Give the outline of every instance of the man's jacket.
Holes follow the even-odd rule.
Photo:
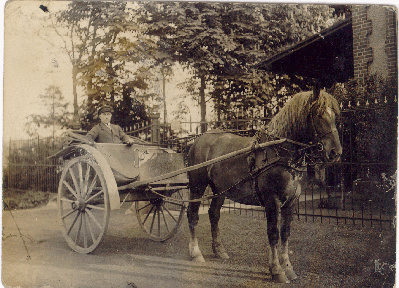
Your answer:
[[[129,141],[130,137],[123,132],[122,128],[118,125],[110,124],[111,129],[104,124],[102,123],[95,125],[86,135],[90,140],[100,143],[121,143]]]

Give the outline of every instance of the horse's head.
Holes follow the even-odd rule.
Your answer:
[[[342,153],[342,148],[339,137],[339,134],[335,123],[336,117],[339,112],[338,104],[333,97],[324,91],[321,93],[319,88],[315,88],[313,92],[313,101],[310,115],[310,124],[312,128],[314,136],[314,142],[318,144],[319,151],[323,153],[323,155],[327,161],[338,161]]]
[[[339,107],[338,103],[334,97],[325,91],[320,91],[320,87],[316,86],[313,91],[301,92],[293,96],[279,112],[277,115],[275,115],[267,125],[267,131],[270,134],[304,143],[315,143],[319,144],[319,149],[323,154],[323,158],[328,161],[337,161],[342,153],[342,148],[340,142],[339,135],[335,123],[335,119],[339,112]]]

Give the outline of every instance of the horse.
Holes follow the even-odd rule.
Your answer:
[[[340,111],[339,106],[335,98],[324,90],[315,87],[312,91],[306,91],[295,94],[271,120],[266,126],[264,130],[258,133],[257,137],[243,137],[220,130],[213,130],[206,132],[196,139],[190,148],[186,156],[188,166],[196,165],[229,153],[248,147],[255,147],[252,152],[188,172],[190,195],[191,200],[198,199],[202,197],[207,186],[211,187],[213,194],[217,196],[212,199],[208,213],[211,226],[212,247],[215,257],[223,259],[230,259],[221,241],[218,225],[220,217],[220,210],[226,197],[239,203],[263,206],[266,214],[269,245],[269,269],[273,281],[280,283],[287,283],[297,278],[289,259],[288,246],[288,239],[290,235],[290,226],[293,219],[293,205],[301,191],[301,182],[292,164],[293,151],[303,151],[305,147],[316,147],[324,161],[337,161],[342,153],[342,149],[335,121],[336,117]],[[193,261],[201,262],[205,261],[200,250],[196,236],[195,231],[199,218],[198,214],[200,203],[193,201],[188,204],[187,214],[190,234],[189,241],[189,253]],[[280,138],[290,140],[279,145],[256,149],[256,145]],[[259,166],[263,168],[254,173]],[[251,166],[249,159],[253,157]]]

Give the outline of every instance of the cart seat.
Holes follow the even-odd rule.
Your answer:
[[[178,153],[168,153],[173,151],[155,146],[142,145],[136,144],[129,146],[124,144],[102,143],[96,143],[95,148],[100,151],[107,161],[113,171],[115,179],[118,185],[124,185],[139,180],[145,180],[183,168],[184,168],[184,163],[182,154]],[[181,183],[187,183],[187,176],[184,174],[158,182],[157,184]]]

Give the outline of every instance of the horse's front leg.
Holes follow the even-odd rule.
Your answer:
[[[226,197],[223,197],[213,198],[210,207],[208,211],[211,227],[212,243],[213,254],[214,252],[215,257],[223,259],[229,259],[229,257],[224,247],[220,238],[220,232],[218,227],[218,223],[220,218],[220,210],[224,202],[225,198]]]
[[[196,262],[205,262],[205,260],[201,252],[198,244],[198,240],[195,233],[195,229],[198,223],[199,217],[198,213],[201,203],[199,202],[192,202],[194,203],[189,203],[189,205],[187,211],[187,215],[189,226],[190,234],[189,247],[189,251],[190,255],[193,259],[192,260]]]
[[[269,266],[270,272],[274,281],[281,283],[289,283],[289,280],[286,275],[284,270],[280,265],[278,249],[280,235],[279,226],[280,206],[280,202],[276,196],[273,196],[268,198],[265,204],[265,209],[267,220],[267,230],[270,248],[269,253]]]
[[[293,280],[297,278],[297,276],[293,269],[293,268],[290,262],[289,258],[288,239],[290,235],[290,226],[293,219],[293,210],[292,203],[286,203],[287,206],[282,207],[281,212],[282,223],[281,230],[281,237],[282,251],[281,255],[282,261],[282,266],[285,271],[285,273],[289,280]]]

